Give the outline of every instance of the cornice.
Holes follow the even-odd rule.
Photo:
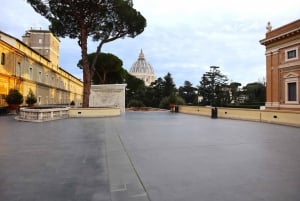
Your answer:
[[[276,41],[281,40],[285,38],[293,36],[297,34],[300,34],[300,27],[297,28],[292,30],[278,35],[270,38],[266,38],[259,41],[261,45],[267,45]]]

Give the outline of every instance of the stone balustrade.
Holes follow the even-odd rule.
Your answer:
[[[60,119],[68,118],[69,116],[69,107],[63,107],[59,108],[55,107],[56,108],[22,108],[20,109],[20,113],[16,118],[17,120],[24,121],[39,122],[50,121]]]

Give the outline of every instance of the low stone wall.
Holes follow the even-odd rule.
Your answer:
[[[187,106],[179,105],[178,108],[178,112],[182,113],[191,114],[206,116],[211,116],[211,107],[207,107],[193,106]]]
[[[260,110],[252,109],[231,108],[218,108],[218,117],[221,118],[238,119],[254,121],[260,121],[261,112]]]
[[[274,123],[279,124],[295,126],[300,127],[300,111],[285,111],[279,110],[281,111],[271,110],[265,110],[261,112],[261,121],[264,122]]]
[[[20,113],[19,115],[15,117],[15,119],[20,121],[37,122],[42,122],[55,120],[67,118],[72,117],[103,117],[120,116],[121,112],[120,108],[73,108],[66,107],[62,108],[22,108],[20,109]]]
[[[69,117],[68,110],[69,112],[69,108],[67,107],[63,108],[20,108],[20,114],[14,119],[22,121],[39,122],[51,121],[54,120],[67,118]]]
[[[300,112],[298,111],[294,111],[272,110],[258,110],[252,109],[230,108],[224,108],[220,107],[219,109],[218,107],[218,118],[237,119],[242,120],[246,120],[271,123],[300,127]],[[198,115],[207,116],[211,117],[211,107],[191,106],[186,106],[180,105],[178,110],[181,113]]]
[[[121,115],[121,111],[120,108],[70,108],[69,113],[69,117],[104,117],[119,116]]]

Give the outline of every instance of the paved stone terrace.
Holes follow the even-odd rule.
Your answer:
[[[220,119],[165,112],[128,112],[121,117],[105,118],[99,118],[65,119],[57,121],[41,123],[18,122],[14,120],[12,116],[0,116],[0,200],[7,201],[137,201],[254,201],[262,200],[267,201],[292,201],[300,200],[300,128],[253,122]]]

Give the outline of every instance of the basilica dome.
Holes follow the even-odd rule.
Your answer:
[[[146,86],[148,86],[153,82],[156,80],[156,79],[153,68],[152,68],[151,64],[147,62],[144,55],[142,49],[141,51],[138,58],[138,59],[132,66],[129,72],[132,75],[144,81]]]

